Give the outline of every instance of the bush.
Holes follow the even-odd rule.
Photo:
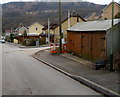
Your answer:
[[[38,39],[27,39],[25,40],[26,46],[36,46],[36,41],[41,41]]]
[[[39,41],[39,45],[42,45],[46,43],[45,39],[46,40],[47,39],[43,37],[43,38],[38,39],[34,38],[30,39],[25,39],[22,41],[22,45],[31,46],[36,46],[36,41]]]
[[[39,45],[46,44],[46,39],[47,38],[44,37],[40,38],[39,42],[41,44]]]
[[[26,45],[26,40],[24,39],[23,38],[22,45]]]

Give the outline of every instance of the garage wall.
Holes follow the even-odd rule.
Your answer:
[[[113,37],[113,53],[116,54],[120,53],[120,22],[118,25],[114,26]],[[109,59],[111,48],[111,44],[112,36],[111,38],[112,34],[111,35],[112,31],[110,28],[107,32],[107,55],[108,59]]]

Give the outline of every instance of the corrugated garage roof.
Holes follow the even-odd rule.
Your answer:
[[[69,31],[105,31],[111,28],[111,20],[101,20],[97,21],[92,21],[86,22],[78,23],[66,30]],[[119,22],[120,24],[120,19],[114,19],[114,25],[118,24]]]

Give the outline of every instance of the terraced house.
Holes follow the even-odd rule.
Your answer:
[[[63,37],[66,42],[67,38],[67,29],[72,26],[76,24],[78,22],[85,22],[85,21],[80,15],[76,15],[72,14],[74,15],[70,15],[69,19],[67,16],[67,18],[63,20],[61,24],[62,24],[62,29]],[[54,39],[53,39],[55,43],[58,43],[59,41],[59,24],[54,24],[54,23],[50,25],[50,34],[53,34],[54,35]],[[46,28],[42,29],[47,33],[48,33],[48,29],[46,25]]]
[[[120,14],[120,4],[116,2],[111,2],[110,4],[105,7],[102,11],[102,18],[105,19],[111,19],[112,17],[112,3],[114,3],[114,18],[119,12]]]

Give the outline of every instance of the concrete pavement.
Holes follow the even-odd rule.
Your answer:
[[[113,96],[120,96],[119,92],[119,88],[120,82],[119,84],[118,74],[120,73],[116,72],[110,72],[106,70],[94,70],[93,68],[93,64],[92,64],[88,62],[86,62],[87,65],[83,64],[77,61],[74,61],[79,59],[71,60],[70,58],[66,58],[69,56],[64,56],[64,58],[62,54],[62,56],[56,55],[50,55],[49,50],[45,50],[43,51],[42,51],[35,53],[34,57],[40,61],[47,64],[48,65],[69,76],[79,81],[96,90],[106,95]],[[79,60],[82,61],[84,63],[83,60],[84,59]],[[87,64],[91,64],[91,66],[90,66]]]
[[[36,46],[27,46],[20,44],[13,43],[7,42],[6,43],[6,44],[10,44],[20,48],[38,48],[45,47],[49,47],[49,44],[42,45]]]

